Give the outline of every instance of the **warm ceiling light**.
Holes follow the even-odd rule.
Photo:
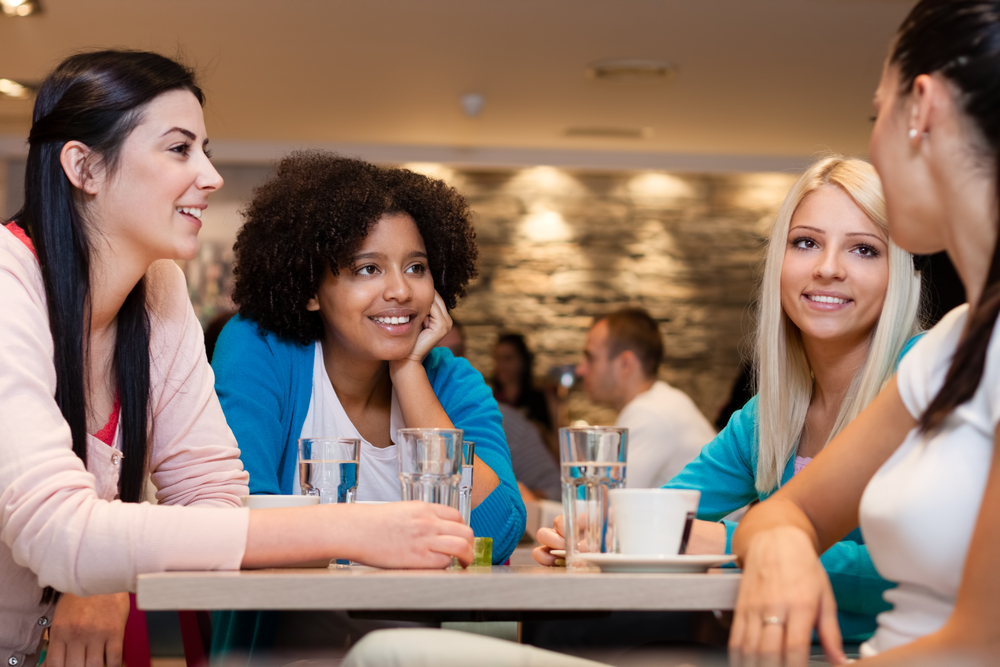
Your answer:
[[[24,17],[41,12],[41,8],[38,0],[0,0],[0,7],[6,16]]]
[[[588,66],[586,73],[589,78],[612,81],[665,81],[673,77],[677,72],[676,66],[659,61],[640,59],[610,59],[596,62]]]
[[[33,91],[33,87],[8,79],[0,78],[0,95],[17,99],[27,99]]]

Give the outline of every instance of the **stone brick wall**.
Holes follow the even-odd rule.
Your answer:
[[[753,319],[748,309],[757,281],[763,231],[796,176],[787,174],[672,174],[655,172],[615,173],[576,172],[543,167],[521,170],[453,170],[428,166],[422,170],[446,179],[467,196],[475,213],[481,255],[480,276],[455,314],[466,327],[469,360],[488,377],[492,370],[491,351],[500,331],[524,332],[536,356],[536,376],[553,366],[576,363],[593,316],[626,306],[643,306],[660,322],[667,352],[661,377],[689,394],[711,420],[725,401],[747,347]],[[568,395],[569,419],[611,424],[615,413],[590,404],[578,388]]]

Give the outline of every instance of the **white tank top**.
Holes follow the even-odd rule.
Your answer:
[[[384,448],[376,447],[363,438],[350,420],[339,399],[330,380],[324,362],[321,344],[318,340],[315,345],[312,391],[308,411],[300,434],[301,438],[318,437],[342,437],[357,438],[361,440],[357,495],[356,499],[360,501],[400,501],[401,493],[398,471],[397,448],[395,444],[397,430],[405,427],[394,389],[392,393],[390,419],[390,434],[393,444]],[[293,484],[294,494],[301,494],[298,466],[296,465]]]

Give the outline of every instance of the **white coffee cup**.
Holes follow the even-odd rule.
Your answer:
[[[614,533],[618,552],[623,554],[648,556],[655,555],[677,555],[680,551],[688,521],[696,516],[700,495],[700,491],[655,488],[657,489],[614,489],[609,492]]]
[[[252,509],[259,509],[293,507],[301,507],[320,504],[320,496],[304,495],[278,495],[262,494],[260,495],[249,495],[241,497],[242,506]]]

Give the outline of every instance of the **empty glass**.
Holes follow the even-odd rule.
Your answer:
[[[474,452],[474,442],[470,441],[464,441],[463,446],[464,454],[463,459],[461,480],[459,487],[459,504],[458,508],[462,516],[464,522],[469,526],[471,519],[471,501],[473,481],[473,469],[475,457]]]
[[[462,474],[463,447],[463,430],[457,429],[406,428],[399,430],[397,443],[402,500],[418,500],[447,505],[458,509],[459,499],[459,486]]]
[[[355,438],[323,437],[299,439],[299,476],[302,495],[320,496],[320,503],[347,503],[354,502],[358,480],[360,440]]]
[[[564,527],[567,550],[567,566],[574,567],[587,565],[579,557],[579,553],[613,553],[615,549],[613,530],[609,518],[609,490],[624,487],[625,481],[628,432],[626,428],[593,426],[561,428],[559,432]]]

